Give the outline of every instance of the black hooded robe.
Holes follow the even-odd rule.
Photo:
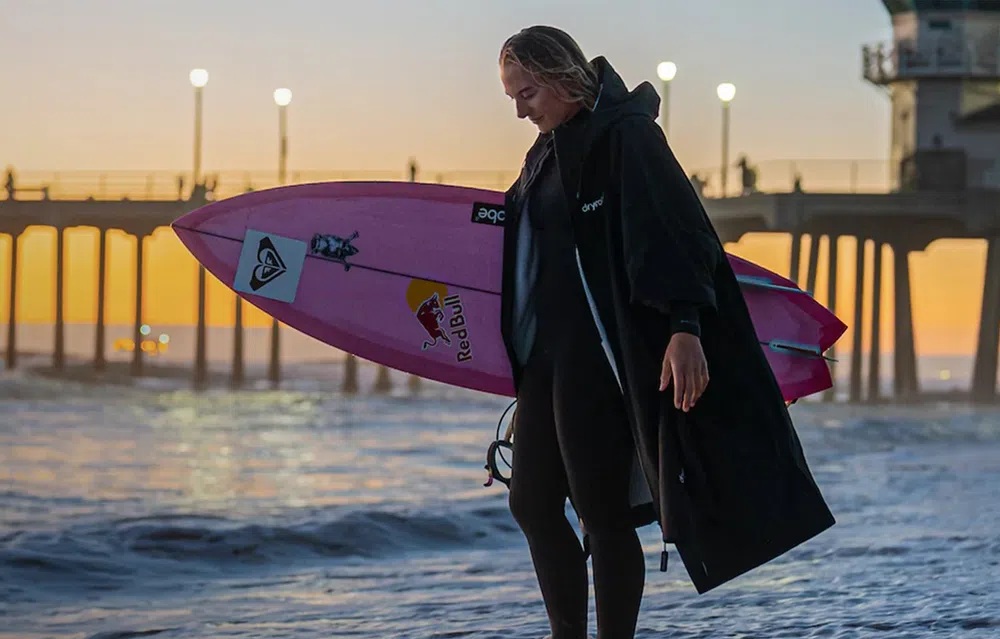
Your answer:
[[[582,279],[593,300],[594,320],[606,335],[605,348],[622,390],[641,475],[652,501],[632,504],[636,527],[658,521],[664,541],[675,545],[698,593],[703,593],[777,557],[834,525],[834,519],[812,476],[776,380],[759,343],[739,285],[704,208],[655,121],[660,99],[647,81],[630,92],[605,58],[596,59],[602,89],[594,111],[585,110],[553,132],[556,156],[572,220]],[[672,387],[661,393],[658,387],[662,359],[668,342],[671,304],[695,305],[701,324],[701,342],[709,367],[710,383],[696,406],[686,414],[674,408]],[[525,169],[506,194],[501,325],[517,389],[523,371],[515,354],[512,316],[514,273],[523,200],[531,181],[530,160],[542,138],[529,151]]]

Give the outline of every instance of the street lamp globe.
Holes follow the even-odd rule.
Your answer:
[[[203,88],[207,84],[209,77],[207,70],[198,68],[200,69],[193,69],[190,73],[189,77],[192,85],[197,88]]]
[[[673,80],[677,72],[677,67],[675,63],[668,61],[664,61],[659,64],[657,68],[657,74],[660,79],[665,82],[669,82]]]
[[[735,98],[736,88],[732,83],[723,83],[718,86],[717,90],[717,94],[720,100],[725,103],[731,102]]]
[[[273,95],[275,103],[279,106],[284,107],[289,105],[292,99],[292,93],[290,89],[284,88],[280,88],[275,90]]]

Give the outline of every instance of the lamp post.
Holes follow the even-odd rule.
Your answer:
[[[200,388],[207,382],[206,339],[206,268],[199,263],[198,274],[198,313],[196,333],[195,372],[195,386]],[[208,81],[209,75],[205,69],[193,69],[188,76],[195,91],[194,154],[192,192],[201,178],[202,132],[202,117],[203,91]]]
[[[233,359],[231,377],[231,387],[238,388],[242,386],[245,380],[244,343],[243,297],[236,293],[234,306]]]
[[[286,88],[279,88],[274,91],[274,100],[279,108],[279,136],[280,138],[278,180],[280,185],[284,185],[286,180],[287,157],[288,153],[287,130],[287,108],[290,103],[292,98],[292,94],[290,90]]]
[[[736,89],[732,83],[722,83],[717,88],[717,94],[722,104],[723,115],[722,132],[721,197],[727,197],[727,182],[729,155],[730,113],[730,104],[735,97]]]
[[[292,91],[286,88],[279,88],[274,91],[273,98],[279,110],[279,152],[278,179],[279,185],[284,185],[286,181],[288,147],[287,136],[287,108],[292,99]],[[272,386],[277,387],[280,382],[280,326],[277,318],[272,318],[271,333],[271,346],[269,372],[269,376]]]
[[[662,83],[662,87],[661,126],[664,132],[665,136],[669,137],[669,110],[670,84],[676,75],[677,71],[677,67],[675,63],[668,61],[664,61],[659,64],[657,68],[657,74]]]
[[[197,184],[200,178],[201,166],[202,126],[202,115],[203,93],[204,88],[207,84],[209,76],[205,69],[193,69],[189,75],[190,81],[195,90],[195,117],[194,140],[194,152],[193,175],[194,184]]]

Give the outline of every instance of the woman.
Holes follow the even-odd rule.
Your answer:
[[[513,186],[507,191],[501,322],[517,392],[509,508],[526,537],[554,638],[585,638],[588,597],[587,553],[592,556],[599,638],[633,637],[645,580],[644,558],[635,527],[657,521],[663,534],[662,570],[666,569],[666,543],[675,543],[698,592],[706,591],[773,558],[829,527],[834,521],[809,472],[777,384],[759,344],[737,282],[702,205],[654,121],[660,100],[648,82],[630,92],[604,57],[589,61],[569,34],[550,26],[524,29],[504,43],[499,58],[501,81],[520,118],[530,119],[540,131]],[[586,532],[583,548],[564,514],[568,497]]]

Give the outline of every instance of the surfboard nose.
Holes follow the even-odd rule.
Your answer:
[[[192,213],[188,213],[171,222],[171,228],[183,245],[190,251],[192,250],[192,241],[196,234],[190,224],[191,220],[189,218]]]
[[[206,259],[211,250],[207,242],[206,231],[210,232],[218,226],[220,222],[225,222],[224,215],[221,215],[217,203],[210,203],[188,212],[175,219],[170,225],[171,228],[186,249],[200,262]]]

